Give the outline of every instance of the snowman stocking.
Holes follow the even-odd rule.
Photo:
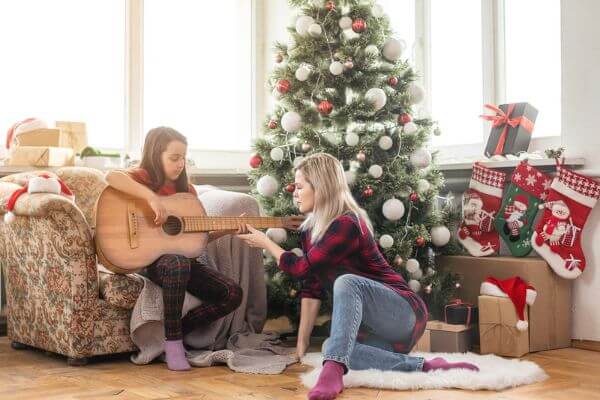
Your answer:
[[[487,256],[496,252],[499,247],[499,237],[494,227],[493,221],[500,207],[506,174],[494,171],[475,162],[468,191],[463,196],[463,220],[458,231],[458,239],[472,256]]]
[[[533,223],[537,213],[539,204],[546,199],[551,182],[551,178],[529,165],[526,161],[522,161],[512,173],[511,182],[506,193],[498,216],[495,222],[496,229],[507,245],[513,256],[523,257],[529,254],[532,249],[530,239],[533,228]]]
[[[581,245],[581,233],[590,212],[600,197],[600,183],[558,165],[557,169],[558,175],[552,182],[547,200],[541,207],[545,208],[543,216],[536,228],[531,240],[533,248],[544,258],[558,275],[564,278],[573,279],[579,276],[585,268],[586,262]]]

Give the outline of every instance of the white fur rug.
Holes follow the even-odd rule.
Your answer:
[[[412,353],[412,355],[428,358],[442,357],[451,362],[466,361],[474,364],[481,368],[479,372],[464,370],[436,371],[428,373],[420,372],[403,372],[383,371],[371,369],[362,371],[350,370],[348,374],[344,376],[344,384],[345,388],[354,387],[365,387],[400,390],[433,389],[455,388],[469,390],[501,390],[522,385],[530,384],[542,381],[548,378],[543,369],[533,362],[515,359],[506,359],[493,355],[480,355],[472,353]],[[314,386],[321,370],[322,358],[321,353],[309,353],[301,360],[305,364],[315,367],[315,369],[301,376],[302,383],[309,388]]]

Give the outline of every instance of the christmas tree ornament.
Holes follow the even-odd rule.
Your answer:
[[[396,87],[399,81],[397,77],[393,76],[388,78],[388,84],[393,87]]]
[[[583,230],[590,213],[600,197],[600,183],[588,177],[558,165],[557,170],[558,175],[551,183],[546,201],[542,206],[544,211],[531,239],[532,246],[541,257],[545,259],[553,270],[561,277],[567,279],[574,279],[581,275],[586,266],[586,259],[581,245]]]
[[[365,48],[365,54],[375,57],[380,55],[379,50],[376,45],[370,45]]]
[[[282,99],[283,95],[282,93],[277,90],[277,88],[274,88],[272,92],[272,96],[277,100],[278,100]]]
[[[386,151],[392,148],[393,144],[393,141],[391,137],[387,136],[383,136],[379,139],[378,143],[379,147],[383,150]]]
[[[387,100],[387,96],[385,92],[380,88],[371,88],[366,92],[365,97],[366,100],[373,105],[374,111],[378,111],[385,106]]]
[[[399,116],[398,121],[401,124],[406,124],[412,121],[412,119],[411,115],[407,113],[404,113]]]
[[[251,167],[255,169],[260,167],[260,164],[261,166],[263,160],[261,156],[257,154],[255,154],[251,156],[249,163]]]
[[[419,281],[414,279],[410,279],[412,280],[409,280],[408,285],[413,292],[418,293],[421,289],[421,285]]]
[[[330,73],[335,76],[342,74],[344,69],[343,64],[338,61],[335,61],[330,64],[329,69]]]
[[[318,110],[321,115],[328,115],[332,112],[333,108],[333,104],[330,102],[326,100],[324,100],[320,102],[318,106]]]
[[[323,134],[323,136],[331,145],[337,146],[341,144],[342,140],[341,134],[339,132],[335,131],[328,131]]]
[[[285,229],[281,228],[269,228],[266,232],[267,237],[277,244],[281,244],[287,241],[287,233]]]
[[[415,202],[418,201],[419,198],[417,193],[415,192],[414,192],[410,194],[410,200],[411,202]]]
[[[418,247],[423,247],[425,245],[426,241],[424,237],[420,236],[416,239],[416,241],[415,242]]]
[[[345,141],[348,146],[353,146],[351,147],[358,145],[360,140],[359,136],[356,133],[350,132],[345,135]]]
[[[428,192],[431,186],[431,184],[425,179],[420,179],[417,183],[417,191],[420,193],[424,193]]]
[[[307,35],[309,26],[310,26],[315,23],[314,19],[313,18],[309,16],[304,15],[299,17],[296,21],[295,27],[298,34],[303,36]]]
[[[270,158],[274,161],[280,161],[283,159],[284,155],[284,153],[282,149],[278,147],[274,147],[270,152]]]
[[[463,219],[458,232],[458,240],[472,256],[480,257],[494,254],[499,248],[499,237],[494,227],[493,221],[500,208],[505,179],[505,174],[485,167],[475,162],[468,190],[463,196],[462,209]]]
[[[371,175],[373,178],[378,179],[383,175],[383,171],[382,167],[376,164],[370,167],[368,171],[369,175]]]
[[[356,180],[356,174],[355,172],[351,170],[348,170],[344,172],[347,184],[352,187]]]
[[[265,175],[260,178],[257,182],[257,189],[258,193],[265,197],[272,197],[277,193],[279,184],[276,178],[269,175]]]
[[[381,5],[377,4],[375,4],[372,9],[372,15],[377,18],[382,18],[384,15],[384,11]]]
[[[293,193],[295,190],[295,185],[293,183],[289,183],[288,186],[287,184],[285,190],[290,193]]]
[[[308,28],[308,34],[312,37],[317,37],[321,36],[322,32],[322,29],[320,25],[316,23],[312,23]]]
[[[425,92],[423,88],[419,85],[413,82],[408,85],[407,91],[409,95],[409,100],[412,105],[418,104],[422,102],[425,96]]]
[[[431,235],[431,240],[434,245],[438,247],[445,246],[450,241],[451,235],[449,230],[446,226],[441,225],[432,227],[430,235]]]
[[[278,124],[276,120],[271,119],[268,123],[268,128],[271,129],[276,129],[278,126]]]
[[[307,81],[311,73],[311,71],[309,67],[305,65],[301,65],[297,70],[296,69],[295,76],[297,80],[302,82]]]
[[[394,265],[397,267],[401,267],[403,262],[403,258],[399,255],[396,255],[394,259]]]
[[[359,151],[356,156],[357,160],[364,162],[366,159],[366,155],[363,151]]]
[[[431,164],[432,158],[431,153],[425,148],[417,148],[410,156],[410,162],[414,167],[418,169],[422,169],[426,168]]]
[[[380,237],[379,242],[380,246],[384,249],[387,249],[392,247],[394,243],[394,241],[393,237],[387,234],[385,234]]]
[[[282,54],[276,54],[275,58],[275,62],[277,63],[281,63],[283,60],[284,59]]]
[[[296,256],[301,257],[305,254],[301,248],[294,248],[291,250]]]
[[[367,24],[366,23],[363,19],[359,18],[358,18],[353,21],[351,26],[353,31],[356,33],[360,33],[364,32],[367,28]]]
[[[364,197],[372,197],[374,193],[374,192],[373,188],[369,185],[367,185],[367,186],[363,192]]]
[[[325,6],[326,10],[330,12],[334,10],[335,9],[335,5],[334,1],[328,1]]]
[[[302,156],[298,156],[293,160],[293,164],[294,168],[297,168],[304,159],[304,157]]]
[[[432,292],[432,285],[430,284],[428,285],[424,288],[424,292],[427,294],[431,294]]]
[[[286,94],[290,89],[291,85],[289,81],[284,79],[278,81],[276,87],[277,91],[282,94]]]
[[[347,71],[352,70],[354,68],[354,64],[352,60],[350,59],[344,63],[344,70]]]
[[[350,29],[352,26],[352,20],[351,18],[347,16],[344,16],[339,19],[339,27],[343,30]]]
[[[442,132],[441,131],[439,127],[436,127],[433,132],[434,135],[436,136],[440,136]]]
[[[410,276],[412,279],[419,280],[423,277],[423,273],[421,269],[418,269],[418,270],[411,274],[410,275]]]
[[[418,126],[413,122],[409,122],[403,125],[403,133],[407,135],[411,135],[415,134],[418,130]]]
[[[502,201],[502,205],[494,223],[497,231],[507,245],[512,255],[519,257],[527,256],[532,250],[530,239],[534,229],[533,223],[539,210],[538,206],[546,199],[552,182],[551,178],[534,167],[525,160],[520,162],[511,175],[511,180]]]
[[[384,58],[391,62],[395,62],[399,60],[406,46],[404,41],[399,40],[392,38],[388,38],[385,43],[382,51]]]
[[[312,150],[312,145],[308,143],[303,143],[302,146],[302,151],[304,152],[308,152]]]
[[[419,260],[413,259],[415,258],[411,258],[407,260],[406,264],[406,268],[410,275],[411,274],[415,273],[418,270],[420,269],[420,265],[418,261]]]
[[[297,295],[297,290],[295,289],[291,289],[289,292],[289,297],[291,298],[295,298]]]
[[[289,133],[296,133],[300,130],[302,121],[301,116],[297,112],[293,111],[288,111],[282,116],[281,121],[281,125],[284,130]]]
[[[385,201],[382,207],[382,212],[385,218],[390,221],[398,221],[404,216],[405,212],[405,208],[403,202],[397,199],[393,198]]]

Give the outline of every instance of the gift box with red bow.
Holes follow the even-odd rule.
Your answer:
[[[447,324],[458,325],[463,325],[478,324],[478,307],[470,303],[465,302],[460,299],[454,299],[447,304],[444,309],[444,319]]]
[[[496,155],[502,155],[511,154],[516,155],[520,152],[526,152],[529,146],[533,130],[538,113],[538,110],[529,103],[513,103],[509,104],[502,104],[497,107],[488,103],[484,107],[496,113],[492,115],[481,115],[482,118],[492,122],[492,127],[485,151],[485,155],[489,157]]]

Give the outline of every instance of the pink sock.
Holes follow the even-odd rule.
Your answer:
[[[427,372],[435,370],[465,369],[475,371],[479,371],[479,368],[475,365],[470,363],[464,362],[450,363],[442,358],[438,357],[430,360],[425,360],[423,366],[423,372]]]
[[[343,385],[344,365],[335,361],[327,360],[324,364],[316,385],[311,390],[308,394],[308,400],[331,400],[335,399],[337,395],[343,391]]]
[[[185,355],[185,349],[182,340],[165,340],[164,348],[166,357],[167,365],[170,370],[177,371],[181,371],[190,370],[191,367]]]

